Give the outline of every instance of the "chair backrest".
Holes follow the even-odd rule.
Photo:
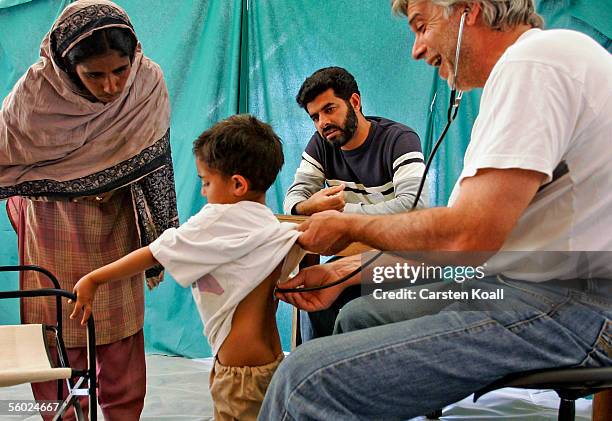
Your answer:
[[[46,331],[44,325],[38,324],[16,325],[0,326],[0,364],[0,387],[12,386],[18,384],[70,378],[72,372],[71,368],[53,368],[48,353],[46,343]]]

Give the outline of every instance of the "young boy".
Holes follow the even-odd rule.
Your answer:
[[[269,126],[248,115],[237,115],[222,121],[203,133],[194,143],[197,170],[202,182],[202,193],[209,203],[179,228],[168,229],[153,243],[84,276],[73,289],[78,298],[70,318],[77,318],[83,310],[82,325],[88,319],[97,287],[103,283],[137,274],[159,263],[184,287],[190,286],[205,327],[205,332],[215,356],[215,362],[210,378],[210,387],[215,409],[215,420],[255,420],[271,377],[283,357],[275,316],[277,303],[272,293],[278,280],[284,281],[305,254],[295,242],[299,235],[292,224],[280,223],[265,205],[265,192],[271,186],[283,164],[281,141]]]

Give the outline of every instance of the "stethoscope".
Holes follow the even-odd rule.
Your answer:
[[[435,143],[431,153],[427,161],[423,175],[421,178],[419,186],[412,205],[410,211],[413,211],[417,205],[423,190],[427,175],[434,157],[449,129],[451,124],[455,119],[458,113],[459,106],[464,92],[456,89],[456,84],[461,45],[465,21],[468,11],[462,12],[458,33],[453,77],[447,114],[447,122],[444,129]],[[289,293],[296,292],[300,293],[326,289],[340,284],[350,279],[383,255],[384,251],[379,251],[359,267],[348,274],[329,284],[314,287],[280,288],[276,287],[274,292]]]

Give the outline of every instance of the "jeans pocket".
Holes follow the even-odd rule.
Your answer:
[[[592,350],[587,355],[585,359],[581,362],[580,366],[585,367],[593,367],[612,366],[612,320],[606,319],[593,346]]]

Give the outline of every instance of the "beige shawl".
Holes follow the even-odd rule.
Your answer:
[[[71,4],[64,10],[42,42],[40,60],[29,68],[3,102],[0,118],[0,188],[38,180],[52,180],[63,182],[81,178],[112,167],[135,156],[161,139],[169,129],[169,104],[167,91],[160,67],[143,55],[139,44],[135,54],[129,79],[121,96],[110,103],[92,102],[90,95],[79,90],[62,68],[60,59],[78,42],[100,29],[108,27],[124,27],[133,30],[127,14],[114,3],[104,0],[81,0]],[[0,198],[12,194],[0,192]]]
[[[169,135],[169,100],[167,90],[160,67],[143,55],[138,43],[129,77],[121,97],[109,103],[98,102],[87,92],[83,92],[72,80],[63,67],[63,56],[80,41],[102,28],[121,27],[134,32],[126,12],[109,0],[80,0],[70,5],[64,10],[42,42],[40,60],[29,68],[3,102],[0,114],[0,200],[11,196],[44,197],[50,200],[70,200],[75,197],[97,195],[129,185],[138,223],[141,245],[147,245],[166,229],[178,225],[176,201]],[[148,277],[155,277],[162,269],[158,267],[147,272]]]

